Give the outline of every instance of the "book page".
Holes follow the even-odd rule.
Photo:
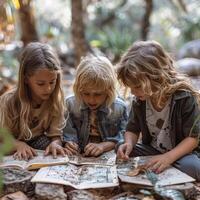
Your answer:
[[[55,166],[41,168],[32,179],[31,182],[53,183],[58,184],[68,185],[73,187],[77,189],[100,188],[111,187],[116,186],[119,184],[117,175],[116,166],[111,166],[89,165],[77,166],[70,164],[65,165]]]
[[[128,176],[128,172],[133,169],[140,165],[144,165],[151,157],[152,156],[142,156],[140,157],[130,158],[129,161],[125,162],[118,163],[117,168],[118,175],[121,180],[121,181],[131,183],[145,185],[152,186],[151,182],[148,179],[145,173],[140,174],[136,176]],[[195,179],[184,173],[174,167],[171,166],[171,167],[167,169],[163,172],[159,174],[156,174],[158,179],[157,185],[158,184],[164,186],[178,184],[195,181]]]
[[[57,155],[57,158],[53,158],[53,156],[51,154],[46,156],[44,156],[44,151],[40,150],[37,150],[37,156],[27,162],[27,168],[30,169],[34,169],[41,168],[41,167],[53,165],[58,164],[64,164],[68,162],[69,160],[68,156]]]
[[[13,158],[13,154],[12,156],[5,156],[1,165],[0,166],[5,167],[5,166],[14,167],[21,166],[21,168],[26,169],[37,169],[46,166],[60,164],[64,164],[68,162],[69,161],[68,156],[63,157],[62,155],[57,155],[57,158],[53,158],[53,156],[52,155],[44,156],[44,151],[40,150],[37,150],[37,156],[36,156],[31,159],[27,161],[23,160],[16,160]]]
[[[17,168],[26,169],[26,164],[28,163],[24,160],[17,160],[13,158],[13,155],[9,156],[7,156],[3,157],[3,159],[1,163],[0,162],[0,167],[10,167]]]
[[[101,165],[111,165],[109,166],[115,165],[116,161],[116,154],[113,149],[112,151],[106,152],[101,155],[97,157],[85,157],[82,155],[75,155],[69,156],[69,162],[73,164],[80,165],[90,164]]]

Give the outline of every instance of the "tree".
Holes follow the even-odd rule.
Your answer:
[[[145,0],[146,5],[145,9],[145,13],[143,17],[141,28],[141,38],[142,40],[146,40],[148,35],[150,24],[150,18],[153,8],[153,0]]]
[[[21,40],[23,41],[24,45],[32,41],[38,41],[39,39],[37,32],[35,22],[35,18],[32,9],[31,4],[31,0],[25,0],[27,1],[19,0],[19,4],[20,4],[19,10],[18,10],[21,27]]]
[[[71,0],[71,6],[72,20],[71,24],[72,30],[71,32],[72,36],[76,58],[75,64],[76,66],[79,64],[81,57],[86,55],[89,48],[85,38],[85,31],[84,33],[85,28],[83,20],[83,8],[82,1],[80,0]]]

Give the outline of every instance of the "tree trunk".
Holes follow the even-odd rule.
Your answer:
[[[84,30],[85,30],[83,19],[83,12],[82,1],[80,0],[71,0],[71,6],[72,20],[71,24],[72,28],[72,33],[71,31],[73,41],[76,58],[75,62],[75,66],[77,66],[79,64],[81,57],[86,55],[88,50],[87,42],[86,42]]]
[[[31,0],[23,1],[24,0],[19,0],[20,5],[19,12],[19,17],[21,25],[21,40],[23,41],[24,45],[32,41],[37,41],[39,40],[38,35],[36,29],[35,20],[34,15],[31,8]]]
[[[143,40],[147,40],[147,38],[150,26],[150,18],[153,8],[153,0],[145,0],[146,5],[145,9],[145,13],[142,21],[141,30],[141,39]]]

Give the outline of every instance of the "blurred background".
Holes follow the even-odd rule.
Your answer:
[[[119,61],[120,57],[131,44],[137,40],[155,40],[161,43],[171,54],[177,62],[178,69],[189,75],[195,86],[200,89],[200,13],[200,0],[100,0],[4,0],[0,0],[0,95],[15,84],[16,85],[19,65],[19,56],[20,52],[26,44],[32,41],[38,41],[48,43],[54,47],[58,54],[61,62],[64,73],[64,79],[65,91],[67,95],[71,92],[71,87],[74,77],[75,69],[79,62],[81,57],[89,53],[92,53],[97,55],[102,54],[106,56],[115,64]]]

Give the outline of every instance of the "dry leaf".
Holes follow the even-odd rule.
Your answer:
[[[131,170],[126,174],[129,176],[133,176],[131,177],[139,175],[140,173],[144,173],[146,169],[146,165],[142,165],[138,166],[138,167]]]

